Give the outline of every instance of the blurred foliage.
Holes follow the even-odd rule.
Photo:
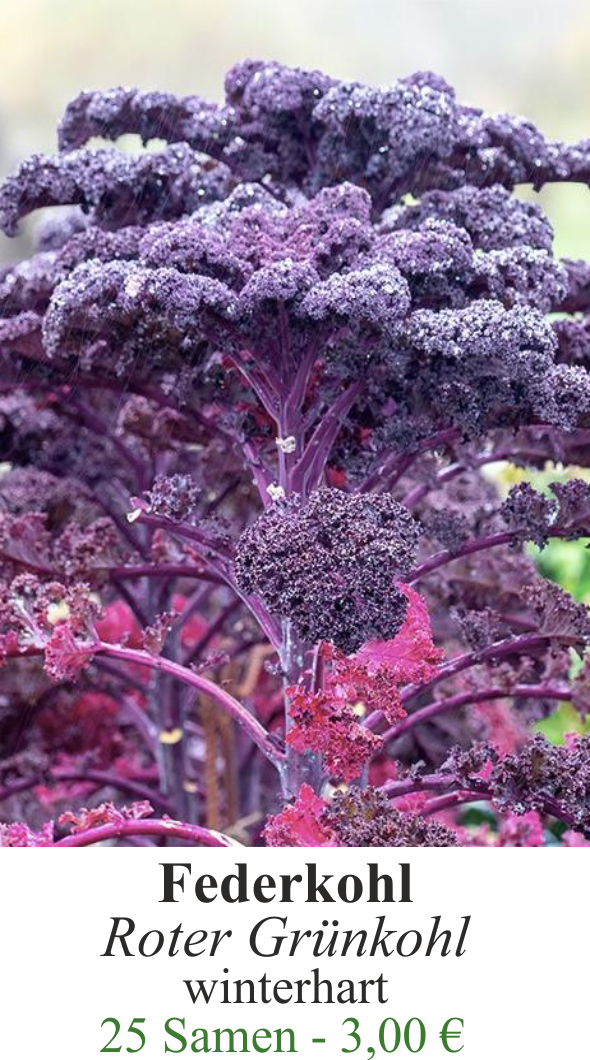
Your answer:
[[[528,549],[539,569],[545,576],[562,585],[578,600],[590,605],[590,539],[583,538],[575,541],[551,540],[542,550],[531,544]],[[490,466],[486,476],[494,481],[501,494],[505,496],[513,485],[527,480],[537,489],[551,496],[549,487],[551,483],[564,481],[570,478],[580,478],[590,481],[590,468],[569,467],[566,472],[561,465],[549,464],[542,472],[523,469],[512,464],[503,462]]]
[[[590,539],[584,538],[571,542],[552,539],[542,550],[532,544],[528,546],[529,553],[542,573],[547,577],[566,588],[576,599],[590,606]],[[528,481],[537,489],[550,495],[549,486],[552,482],[564,481],[568,478],[579,477],[590,481],[590,469],[571,467],[566,472],[561,465],[548,465],[543,472],[526,470],[506,462],[489,466],[487,474],[495,483],[501,494],[506,495],[511,486],[523,481]],[[590,734],[590,717],[584,721],[569,703],[561,703],[550,717],[534,726],[554,742],[561,743],[567,733],[575,732]],[[572,677],[581,666],[581,661],[575,653],[572,658]]]
[[[576,599],[590,605],[590,551],[586,540],[571,542],[563,542],[555,539],[547,545],[536,557],[537,565],[544,575],[564,586]]]
[[[563,703],[554,711],[550,717],[538,723],[533,727],[538,731],[543,732],[553,743],[563,743],[566,735],[570,733],[590,734],[590,718],[582,720],[570,703]]]
[[[587,538],[572,542],[552,540],[542,551],[531,544],[530,550],[539,568],[544,575],[563,586],[577,599],[590,605],[590,548]],[[590,734],[590,717],[583,721],[570,703],[562,703],[550,717],[535,727],[555,742],[561,743],[567,733],[573,732]],[[575,656],[572,665],[572,674],[581,667],[581,660]]]

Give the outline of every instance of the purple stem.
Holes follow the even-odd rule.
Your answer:
[[[217,617],[208,627],[189,651],[182,663],[186,666],[198,659],[214,637],[222,630],[228,618],[232,616],[240,605],[240,601],[232,600],[220,613]]]
[[[402,796],[425,790],[441,791],[444,793],[438,799],[432,800],[423,807],[422,814],[428,806],[428,812],[436,812],[450,805],[456,805],[463,801],[493,800],[494,792],[486,782],[476,777],[469,778],[468,788],[464,779],[450,773],[439,772],[397,781],[390,780],[379,789],[393,799]],[[576,822],[574,816],[562,807],[558,800],[550,796],[543,797],[542,812],[561,820],[570,826],[576,828]]]
[[[57,576],[57,572],[50,567],[22,557],[12,554],[4,549],[0,551],[0,558],[8,563],[13,563],[17,565],[25,567],[29,570],[39,573]]]
[[[388,729],[383,734],[384,741],[397,739],[418,725],[430,720],[438,715],[469,704],[508,698],[515,698],[554,699],[558,701],[571,700],[572,696],[571,689],[539,684],[540,685],[518,685],[511,689],[487,688],[458,694],[454,696],[434,701],[419,709]]]
[[[38,785],[42,780],[38,778],[28,778],[19,779],[19,780],[0,789],[0,802],[4,801],[16,795],[29,790]]]
[[[240,485],[241,479],[237,476],[231,480],[221,491],[207,506],[204,514],[206,518],[212,515],[214,511],[218,509],[225,499]]]
[[[381,464],[360,484],[359,492],[368,492],[377,486],[383,478],[396,473],[400,468],[403,473],[409,465],[407,461],[411,458],[411,463],[418,456],[426,452],[437,449],[444,445],[457,440],[462,435],[458,428],[446,428],[426,438],[411,449],[401,454],[397,453],[393,454]]]
[[[516,638],[509,638],[490,645],[486,648],[456,656],[440,667],[435,677],[422,686],[408,686],[402,694],[401,699],[404,707],[415,698],[442,681],[450,677],[489,660],[494,660],[515,654],[527,654],[545,645],[551,641],[558,639],[569,644],[573,638],[554,634],[527,634]]]
[[[387,795],[392,799],[424,790],[444,790],[457,785],[458,779],[451,773],[439,772],[435,773],[412,776],[399,780],[391,779],[380,787],[380,791]]]
[[[170,631],[170,636],[180,632],[191,618],[205,607],[215,591],[215,584],[208,584],[203,587],[200,587],[187,598],[184,607],[175,619]]]
[[[480,791],[465,789],[459,789],[459,790],[436,797],[428,801],[419,812],[423,816],[429,816],[457,806],[462,804],[479,801],[484,797]]]
[[[466,670],[489,660],[501,658],[515,653],[522,654],[528,653],[544,645],[552,640],[558,639],[565,643],[571,643],[574,638],[553,634],[526,634],[519,637],[506,639],[495,643],[483,649],[456,656],[440,667],[435,676],[428,682],[423,685],[408,685],[401,694],[401,701],[404,707],[414,699],[444,680]],[[374,728],[383,718],[382,712],[374,711],[366,720],[365,725],[369,728]]]
[[[105,513],[114,523],[123,537],[131,547],[142,559],[146,559],[149,555],[149,549],[146,544],[138,539],[131,529],[131,527],[126,518],[122,517],[118,512],[114,510],[110,503],[94,491],[93,494],[97,503]]]
[[[211,573],[222,583],[227,584],[254,616],[273,646],[277,647],[280,642],[280,631],[278,625],[271,617],[262,603],[258,600],[241,592],[232,575],[229,562],[229,553],[227,548],[225,556],[215,552],[216,547],[205,541],[201,541],[197,531],[193,529],[160,517],[143,515],[137,520],[145,524],[166,529],[172,536],[189,537],[213,552],[211,556],[203,556],[204,561],[210,569]],[[133,576],[140,576],[140,572],[154,576],[160,573],[169,574],[171,568],[157,565],[141,565],[131,568],[112,568],[111,573],[117,572],[120,577],[126,570],[128,577],[133,570]],[[192,568],[181,565],[175,569],[180,573],[189,572]],[[202,573],[191,576],[205,577]]]
[[[145,525],[157,529],[163,529],[172,535],[195,543],[215,555],[228,559],[230,554],[228,547],[217,541],[213,541],[195,527],[187,523],[177,522],[162,516],[149,515],[143,512],[137,518],[137,525]]]
[[[208,679],[163,656],[153,656],[145,651],[99,642],[98,650],[111,657],[151,669],[157,672],[166,673],[190,686],[198,692],[209,697],[235,721],[249,736],[273,765],[279,770],[285,755],[279,750],[263,726],[246,708],[227,692]]]
[[[149,619],[141,604],[122,580],[112,576],[111,571],[111,580],[113,585],[121,597],[127,604],[141,626],[145,626],[149,625]]]
[[[97,770],[65,770],[57,769],[51,772],[51,778],[57,781],[76,782],[86,782],[104,787],[112,787],[136,796],[141,799],[146,799],[160,806],[165,810],[171,810],[171,803],[154,788],[141,782],[115,774]]]
[[[509,531],[499,533],[487,535],[475,539],[456,550],[446,549],[439,552],[410,572],[406,580],[407,584],[413,584],[424,576],[454,560],[503,544],[514,542],[515,534]]]
[[[433,488],[435,489],[454,478],[463,472],[475,468],[479,468],[488,464],[521,457],[538,458],[546,459],[546,454],[542,453],[525,452],[513,448],[501,450],[478,456],[468,463],[454,463],[436,474],[433,483],[423,483],[415,486],[407,493],[402,502],[407,507],[412,507],[425,497]]]
[[[317,356],[317,348],[311,348],[304,356],[295,375],[292,387],[282,409],[282,418],[288,423],[292,423],[298,420],[304,402],[310,375]]]
[[[406,579],[407,584],[413,584],[424,576],[452,561],[504,544],[518,542],[518,534],[512,530],[498,533],[486,535],[475,539],[456,550],[447,549],[440,551],[409,573]],[[568,539],[578,524],[574,524],[566,527],[554,526],[548,531],[552,538],[564,537]]]
[[[259,493],[260,498],[265,508],[270,505],[271,499],[268,490],[272,480],[271,475],[252,442],[244,441],[241,446],[246,465],[251,472]]]
[[[230,357],[229,359],[236,369],[244,378],[249,386],[256,395],[266,411],[272,418],[276,418],[278,411],[278,395],[272,379],[261,367],[258,361],[252,367],[243,359],[236,357]]]
[[[104,825],[70,835],[52,845],[59,847],[83,847],[112,839],[136,836],[150,836],[160,838],[183,840],[190,844],[213,847],[228,847],[236,844],[224,835],[196,825],[185,824],[167,819],[128,820]]]
[[[110,571],[111,576],[120,579],[148,577],[183,577],[203,580],[217,584],[225,584],[225,580],[220,576],[188,564],[160,564],[147,563],[143,564],[113,567]]]
[[[147,485],[146,468],[142,460],[140,460],[113,430],[109,428],[97,414],[72,397],[72,395],[68,395],[68,401],[72,406],[71,410],[65,402],[61,402],[61,408],[66,416],[80,420],[91,432],[108,439],[123,459],[132,468],[141,489]]]
[[[306,445],[302,455],[292,471],[290,484],[293,491],[305,494],[316,486],[319,481],[333,444],[342,427],[345,418],[362,390],[364,385],[360,380],[349,386],[340,396],[320,420]]]
[[[171,805],[166,798],[159,794],[157,790],[141,782],[104,771],[89,769],[72,770],[56,768],[39,777],[29,777],[21,779],[0,789],[0,802],[31,789],[47,781],[52,782],[80,782],[102,787],[111,787],[157,804],[164,810],[169,810]]]

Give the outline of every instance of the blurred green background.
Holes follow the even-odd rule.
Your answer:
[[[454,85],[460,99],[492,111],[508,111],[528,116],[550,137],[573,140],[590,136],[590,0],[282,0],[0,0],[0,30],[3,47],[0,68],[0,178],[32,151],[51,151],[55,145],[55,127],[66,103],[82,89],[128,85],[222,98],[224,72],[242,57],[274,58],[289,64],[320,68],[336,76],[382,84],[418,69],[435,69]],[[554,226],[558,254],[586,258],[590,244],[590,191],[581,187],[559,186],[542,190],[540,198]],[[580,543],[554,542],[537,558],[544,572],[590,604],[590,552]],[[0,236],[0,264],[23,256],[29,242],[26,235],[15,242]],[[494,472],[501,489],[523,474],[505,465]],[[556,719],[552,735],[572,726],[572,719]],[[542,477],[541,484],[559,476],[559,467]]]
[[[122,84],[222,97],[224,71],[242,57],[269,57],[289,63],[321,68],[337,76],[383,84],[419,68],[439,71],[455,86],[460,98],[492,111],[505,110],[526,114],[550,136],[575,139],[589,135],[590,43],[590,2],[584,0],[281,0],[0,0],[0,30],[3,47],[0,68],[0,177],[31,151],[53,149],[55,126],[67,101],[81,89]],[[542,194],[556,228],[558,251],[575,256],[583,255],[590,229],[586,190],[556,188]],[[20,248],[0,237],[0,261],[17,258]]]

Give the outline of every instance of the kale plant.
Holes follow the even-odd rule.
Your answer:
[[[485,467],[506,460],[523,469],[590,467],[590,266],[553,257],[551,225],[538,205],[516,193],[552,182],[590,182],[590,145],[547,141],[529,121],[463,106],[441,77],[421,72],[382,90],[268,62],[244,61],[227,74],[225,103],[126,89],[82,93],[64,112],[57,156],[33,155],[0,189],[0,222],[10,236],[24,216],[45,207],[32,257],[0,273],[0,547],[1,557],[0,789],[2,845],[78,845],[99,841],[332,845],[583,844],[590,835],[590,738],[573,735],[557,747],[536,732],[537,723],[565,702],[583,719],[590,706],[587,610],[534,568],[528,543],[581,539],[590,533],[590,485],[581,472],[541,493],[524,479],[502,500]],[[130,154],[115,143],[129,133],[146,148]]]

